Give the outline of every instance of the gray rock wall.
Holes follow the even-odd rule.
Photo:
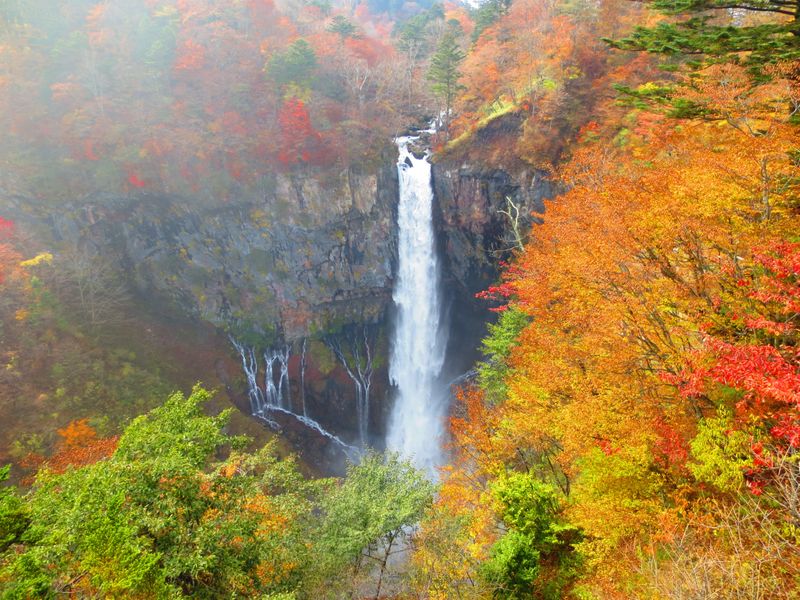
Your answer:
[[[395,147],[388,145],[377,167],[362,173],[351,170],[270,175],[259,195],[208,205],[185,198],[148,194],[91,197],[54,210],[26,201],[8,201],[3,214],[27,223],[42,239],[52,239],[56,254],[62,246],[114,257],[139,296],[152,304],[167,303],[174,310],[215,324],[248,345],[264,348],[290,343],[296,352],[289,366],[294,399],[304,392],[310,416],[352,440],[356,431],[354,387],[325,342],[338,335],[344,346],[362,338],[368,329],[375,361],[370,429],[379,440],[389,410],[388,360],[391,332],[391,291],[396,262],[396,209],[398,193]],[[441,243],[445,290],[451,317],[460,323],[451,337],[451,348],[465,349],[451,364],[452,375],[472,361],[490,314],[473,295],[497,279],[497,262],[511,245],[507,218],[498,212],[509,197],[522,208],[524,223],[530,224],[552,190],[541,173],[523,172],[512,175],[501,170],[437,162],[433,170],[436,200],[434,216]],[[304,391],[299,389],[299,347],[305,338],[309,339]]]

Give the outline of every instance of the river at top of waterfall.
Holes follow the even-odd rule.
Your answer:
[[[398,271],[393,296],[396,312],[396,319],[390,364],[390,377],[397,390],[388,429],[387,447],[410,459],[415,465],[435,477],[437,468],[443,461],[444,420],[449,396],[439,379],[444,360],[446,342],[442,319],[440,273],[433,222],[433,193],[429,155],[417,158],[408,147],[416,137],[403,137],[396,139],[399,150],[398,168],[400,195],[398,211]]]

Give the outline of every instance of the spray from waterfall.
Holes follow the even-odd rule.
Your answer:
[[[402,137],[397,139],[399,154],[398,167],[400,194],[398,213],[399,244],[398,249],[398,272],[393,298],[396,309],[396,320],[390,365],[390,378],[398,390],[390,419],[387,438],[387,447],[410,459],[416,466],[435,476],[435,470],[443,461],[442,446],[448,395],[439,379],[445,356],[445,333],[442,324],[440,276],[432,214],[433,195],[429,157],[416,158],[408,146],[418,138]]]

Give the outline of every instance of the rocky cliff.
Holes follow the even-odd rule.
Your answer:
[[[371,169],[273,174],[266,179],[261,192],[208,206],[189,198],[150,194],[100,195],[51,210],[27,201],[9,202],[7,210],[56,247],[79,246],[83,252],[112,258],[140,297],[151,303],[167,303],[176,311],[213,324],[253,351],[260,366],[259,384],[263,385],[264,353],[280,348],[288,355],[287,403],[292,411],[306,413],[347,440],[356,440],[356,383],[352,376],[358,361],[364,362],[368,349],[371,361],[370,420],[371,443],[380,443],[388,411],[388,364],[392,281],[396,262],[396,208],[398,196],[395,147],[389,145]],[[454,374],[475,358],[475,353],[459,351],[478,347],[488,313],[472,296],[497,278],[496,263],[513,244],[508,217],[502,214],[510,199],[520,210],[522,224],[526,227],[551,191],[541,173],[523,172],[512,175],[502,170],[444,161],[434,165],[435,215],[444,267],[444,280],[451,316],[461,324],[451,337],[451,348],[458,349],[450,371]],[[229,379],[242,409],[247,410],[247,388],[241,373],[231,373]]]
[[[544,209],[544,200],[554,195],[554,188],[543,172],[522,168],[512,171],[466,160],[453,161],[445,158],[434,164],[433,175],[436,204],[435,220],[439,234],[444,270],[443,284],[451,318],[458,326],[450,329],[448,376],[455,377],[469,369],[480,356],[478,350],[486,331],[486,324],[493,316],[485,302],[475,299],[475,294],[495,283],[499,275],[499,262],[508,258],[516,243],[512,218],[517,218],[516,228],[525,236]]]

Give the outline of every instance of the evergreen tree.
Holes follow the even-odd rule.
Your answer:
[[[475,27],[472,34],[472,42],[477,41],[485,29],[491,26],[501,17],[507,13],[511,3],[511,0],[487,0],[481,4],[474,12],[474,19]]]
[[[460,27],[453,23],[449,23],[439,44],[436,51],[432,57],[430,66],[427,76],[432,83],[431,87],[433,92],[444,102],[445,118],[445,124],[449,123],[449,117],[453,101],[458,91],[464,88],[457,82],[461,76],[459,69],[460,63],[464,60],[465,54],[458,43],[457,36],[460,31]]]
[[[348,18],[338,14],[327,28],[328,31],[339,35],[341,39],[354,38],[358,37],[358,29]]]
[[[690,64],[698,67],[713,62],[727,61],[738,62],[751,66],[756,70],[766,64],[800,59],[800,0],[651,0],[650,6],[666,15],[680,15],[689,17],[676,23],[661,23],[654,27],[637,27],[630,36],[619,40],[606,40],[614,47],[625,50],[643,51],[673,55],[686,55],[694,57]],[[764,13],[775,17],[773,22],[739,26],[737,22],[749,13]]]
[[[317,57],[312,47],[304,39],[298,39],[289,46],[284,52],[274,55],[267,66],[267,73],[277,84],[282,86],[294,83],[303,87],[310,87],[313,79],[313,75],[317,65]]]

